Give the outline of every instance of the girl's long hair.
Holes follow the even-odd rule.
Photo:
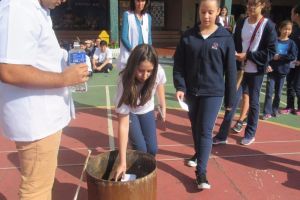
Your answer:
[[[152,95],[152,91],[155,83],[158,69],[158,59],[157,54],[155,50],[151,45],[145,44],[140,45],[136,46],[130,55],[126,67],[120,73],[121,78],[122,76],[123,93],[118,104],[119,108],[123,103],[130,106],[134,108],[138,106],[142,106],[151,99]],[[148,61],[153,64],[153,70],[151,74],[147,80],[143,84],[141,89],[137,88],[141,84],[136,78],[136,73],[139,66],[143,61]]]
[[[148,10],[150,6],[150,0],[144,0],[146,1],[144,9],[141,11],[141,14],[145,14]],[[130,0],[130,9],[131,11],[135,11],[135,0]]]

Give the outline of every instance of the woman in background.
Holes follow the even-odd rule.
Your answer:
[[[221,10],[220,14],[217,19],[217,22],[221,24],[223,26],[229,31],[232,32],[233,30],[233,28],[235,24],[234,16],[232,15],[228,15],[228,9],[225,5]]]
[[[152,45],[151,26],[152,20],[151,16],[147,12],[150,4],[150,0],[130,0],[130,10],[123,12],[122,25],[121,37],[120,48],[120,54],[118,60],[117,67],[121,70],[126,67],[127,60],[131,52],[137,45],[142,44],[147,44]]]

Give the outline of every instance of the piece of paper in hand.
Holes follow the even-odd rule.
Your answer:
[[[181,108],[186,111],[189,111],[188,105],[183,101],[182,100],[178,98],[178,101]]]
[[[121,182],[131,181],[136,180],[136,175],[134,174],[126,174],[122,177]]]

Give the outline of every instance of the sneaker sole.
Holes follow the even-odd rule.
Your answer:
[[[232,130],[237,133],[239,133],[243,130],[241,129],[242,130],[238,130],[234,128]]]
[[[240,144],[246,146],[250,145],[255,142],[255,139],[252,140],[248,143],[243,143],[242,140]]]
[[[202,189],[200,190],[207,189],[211,189],[211,185],[210,185],[206,183],[201,183],[203,184],[197,185],[198,189]]]
[[[225,141],[218,142],[214,143],[213,141],[213,145],[220,145],[218,144],[224,145],[228,143],[227,140]]]
[[[186,165],[190,167],[196,167],[198,165],[194,162],[189,161],[185,163],[187,164]]]

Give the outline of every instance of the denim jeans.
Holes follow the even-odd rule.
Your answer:
[[[222,102],[223,97],[198,96],[187,95],[186,97],[189,108],[189,116],[191,123],[192,127],[192,131],[195,147],[197,158],[197,172],[200,174],[206,172],[207,165],[212,146],[212,133],[218,113],[220,109]]]
[[[223,120],[219,129],[219,131],[215,138],[217,138],[221,140],[226,140],[231,127],[231,123],[232,121],[237,108],[240,103],[241,97],[243,93],[244,89],[243,82],[239,88],[238,88],[235,99],[234,103],[230,111],[225,111],[224,119]]]
[[[244,73],[244,80],[249,90],[249,111],[247,120],[247,124],[244,137],[248,139],[254,138],[255,136],[258,123],[260,108],[259,100],[261,87],[262,86],[264,74],[256,73]]]
[[[269,114],[276,115],[278,112],[282,90],[286,76],[282,74],[280,74],[276,72],[272,72],[268,74],[268,76],[266,88],[266,93],[265,98],[263,114]],[[273,91],[274,91],[274,95],[273,104],[272,102]]]
[[[291,68],[289,73],[287,76],[287,104],[286,108],[293,109],[298,108],[296,109],[300,109],[300,67],[296,68]],[[295,98],[297,95],[297,106],[299,107],[295,107]]]
[[[156,129],[156,125],[154,111],[150,111],[150,112],[143,114],[139,114],[141,115],[130,113],[129,135],[129,140],[131,143],[133,149],[152,154],[152,155],[156,155],[157,151],[157,142]]]

